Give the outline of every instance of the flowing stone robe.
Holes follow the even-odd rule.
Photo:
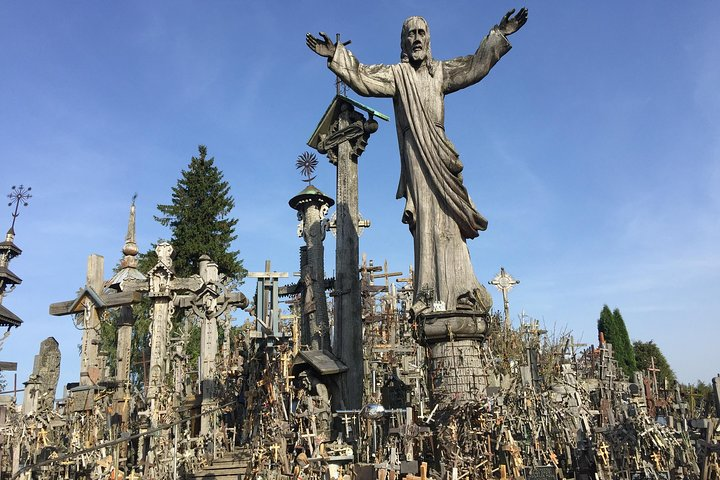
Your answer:
[[[359,95],[377,97],[393,97],[401,164],[401,172],[397,196],[406,198],[403,218],[414,237],[415,289],[414,312],[418,313],[427,306],[421,303],[418,293],[429,288],[435,301],[444,301],[447,310],[466,309],[489,311],[493,301],[484,287],[478,281],[473,271],[465,239],[478,237],[478,231],[487,229],[487,220],[477,211],[464,186],[461,173],[463,166],[453,145],[444,133],[444,96],[479,82],[511,47],[504,35],[494,29],[483,39],[475,54],[446,61],[430,60],[432,73],[425,62],[416,70],[409,62],[391,65],[363,65],[339,42],[333,57],[328,60],[328,67]]]

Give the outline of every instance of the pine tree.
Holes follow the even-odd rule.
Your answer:
[[[644,372],[651,367],[654,360],[655,368],[659,369],[656,375],[658,382],[663,382],[665,378],[671,383],[676,382],[676,376],[659,347],[651,340],[649,342],[635,341],[633,347],[637,363],[637,369]]]
[[[613,346],[614,357],[617,361],[619,366],[628,377],[632,377],[633,373],[637,368],[634,350],[624,321],[620,312],[617,308],[612,312],[607,305],[604,305],[598,321],[598,331],[603,333],[605,341],[611,343]]]
[[[627,330],[626,325],[618,308],[613,311],[613,319],[618,331],[618,342],[622,344],[620,346],[622,354],[618,360],[622,369],[629,378],[632,378],[633,373],[637,370],[636,360],[634,350]]]
[[[233,233],[238,220],[229,216],[234,204],[229,185],[223,178],[223,174],[214,164],[214,157],[207,158],[207,148],[203,145],[199,145],[199,157],[193,157],[187,169],[182,171],[182,176],[172,190],[172,204],[156,206],[163,216],[155,216],[156,221],[170,228],[172,233],[171,242],[176,253],[173,265],[178,276],[189,276],[198,272],[198,258],[205,253],[217,264],[220,272],[237,281],[241,281],[246,272],[239,257],[239,251],[230,251],[231,243],[238,237]]]
[[[230,189],[221,172],[214,164],[214,158],[207,158],[207,148],[200,144],[198,157],[193,157],[187,169],[181,172],[181,177],[172,191],[172,204],[156,206],[163,216],[155,217],[157,221],[171,229],[171,240],[176,256],[173,261],[176,275],[183,278],[198,273],[199,256],[207,253],[217,265],[220,272],[226,275],[235,282],[241,282],[247,272],[238,257],[239,252],[230,250],[230,243],[237,238],[233,231],[238,219],[228,217],[235,203],[229,193]],[[135,385],[141,385],[147,378],[147,368],[150,355],[149,343],[151,323],[150,309],[152,304],[147,297],[132,307],[136,321],[133,328],[132,345],[133,356],[131,379]],[[101,335],[104,350],[108,353],[111,366],[114,365],[116,330],[114,321],[103,323]],[[154,244],[147,252],[138,254],[138,269],[145,274],[158,262]],[[196,360],[199,347],[199,326],[191,325],[191,341],[188,350],[192,362]],[[181,324],[183,311],[178,310],[173,321],[175,329]]]

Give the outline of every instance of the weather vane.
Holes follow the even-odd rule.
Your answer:
[[[303,181],[309,184],[316,178],[316,176],[312,176],[318,164],[318,161],[314,153],[305,152],[299,155],[296,161],[296,168],[301,171],[301,175],[307,177]]]
[[[14,231],[14,227],[16,219],[19,215],[19,208],[21,204],[24,206],[28,206],[28,200],[33,197],[29,192],[33,189],[30,187],[25,188],[22,184],[19,186],[12,185],[12,191],[6,197],[12,200],[8,204],[8,206],[12,206],[14,202],[15,206],[14,212],[12,215],[13,219],[10,231]]]

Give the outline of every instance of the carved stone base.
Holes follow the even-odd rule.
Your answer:
[[[463,310],[454,310],[450,311],[446,311],[426,313],[418,315],[418,320],[422,328],[422,338],[418,340],[425,345],[451,340],[470,339],[483,340],[487,331],[488,321],[488,317],[487,313],[481,311]]]
[[[470,339],[436,343],[431,346],[431,357],[429,361],[429,381],[433,403],[438,404],[441,411],[467,403],[479,401],[480,397],[485,395],[488,383],[487,372],[488,366],[484,364],[480,341]]]

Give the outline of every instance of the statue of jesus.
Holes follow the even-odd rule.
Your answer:
[[[482,41],[475,54],[444,61],[432,59],[428,23],[421,17],[410,17],[403,24],[401,36],[401,63],[393,65],[362,65],[341,42],[333,43],[324,32],[319,39],[308,33],[305,41],[311,50],[328,59],[328,68],[359,95],[377,97],[393,97],[401,164],[401,172],[397,197],[406,199],[402,221],[407,224],[414,238],[414,302],[411,313],[417,315],[433,307],[430,302],[443,302],[446,310],[467,310],[488,312],[492,305],[491,297],[475,276],[465,240],[478,237],[478,231],[487,229],[487,221],[477,210],[463,184],[462,172],[463,166],[453,145],[447,137],[444,128],[444,96],[479,82],[511,47],[507,37],[520,29],[527,20],[527,11],[524,7],[513,17],[514,9],[507,13]]]

